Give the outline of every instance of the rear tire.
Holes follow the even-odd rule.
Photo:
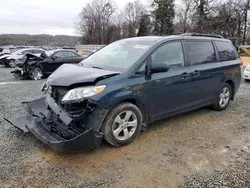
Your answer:
[[[228,106],[231,100],[232,96],[232,89],[231,85],[227,84],[229,83],[224,83],[221,88],[219,94],[218,93],[216,101],[213,105],[213,109],[218,111],[222,111],[226,109]]]
[[[142,115],[140,110],[138,107],[131,103],[123,103],[111,110],[111,111],[107,116],[103,124],[102,128],[102,132],[104,136],[104,140],[113,146],[118,147],[122,146],[127,145],[133,142],[133,141],[140,132],[141,131],[142,121]]]
[[[41,80],[43,76],[43,74],[41,68],[37,68],[39,67],[35,68],[32,70],[30,75],[31,79],[36,80]]]

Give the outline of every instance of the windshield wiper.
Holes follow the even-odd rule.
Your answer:
[[[103,70],[103,68],[95,66],[92,66],[92,68]]]

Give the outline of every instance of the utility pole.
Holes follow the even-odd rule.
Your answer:
[[[245,12],[244,25],[243,40],[242,42],[244,46],[246,39],[246,35],[247,27],[248,15],[248,11],[250,7],[249,8],[250,0],[247,0],[247,2],[245,8]]]

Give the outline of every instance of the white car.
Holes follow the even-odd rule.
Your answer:
[[[246,80],[250,80],[250,65],[248,65],[245,69],[244,73],[243,74],[243,78]]]
[[[23,49],[16,51],[7,57],[6,57],[4,62],[5,66],[12,67],[12,68],[15,67],[15,61],[20,60],[22,59],[25,54],[30,53],[37,55],[39,55],[45,51],[42,49],[37,49],[39,48],[35,49],[37,48],[33,49],[29,48],[30,49],[25,48],[27,49]]]
[[[4,54],[6,55],[1,55],[0,58],[0,65],[5,65],[6,59],[6,58],[10,56],[10,54]]]
[[[9,54],[11,53],[9,49],[4,48],[0,48],[0,57],[4,55]]]

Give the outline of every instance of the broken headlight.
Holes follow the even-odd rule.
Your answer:
[[[42,92],[48,92],[50,89],[50,93],[52,88],[51,87],[51,83],[50,85],[51,81],[50,79],[47,79],[42,86],[41,89]]]
[[[62,100],[62,104],[69,103],[80,102],[84,100],[86,98],[97,94],[102,92],[106,87],[106,85],[104,85],[100,86],[84,87],[82,87],[73,89],[67,92],[65,96],[64,96]]]
[[[47,82],[44,82],[44,83],[41,88],[42,93],[43,92],[47,90]]]

